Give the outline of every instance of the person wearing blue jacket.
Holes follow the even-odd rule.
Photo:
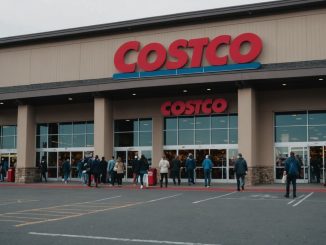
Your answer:
[[[192,154],[193,153],[189,153],[189,154],[186,160],[186,164],[185,165],[188,177],[188,185],[195,184],[194,179],[194,171],[196,167],[196,162]]]
[[[245,176],[247,173],[248,169],[246,160],[243,157],[241,153],[238,153],[237,159],[235,163],[234,169],[235,175],[236,173],[237,187],[237,191],[240,191],[240,187],[241,185],[241,190],[244,191],[245,180]]]
[[[210,158],[209,159],[209,155],[206,155],[204,161],[203,159],[202,165],[204,172],[205,183],[205,187],[209,188],[211,184],[211,173],[213,165],[213,164]]]
[[[285,171],[287,176],[286,187],[286,192],[285,197],[288,198],[289,196],[290,187],[290,183],[292,182],[293,188],[293,198],[297,197],[296,196],[296,180],[299,175],[300,169],[299,161],[295,158],[294,152],[290,152],[290,156],[285,162]]]

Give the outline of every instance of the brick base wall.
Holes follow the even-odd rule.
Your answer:
[[[30,183],[39,182],[40,180],[40,172],[38,168],[16,168],[15,175],[15,182],[18,183]]]
[[[273,167],[248,167],[248,170],[247,181],[249,185],[266,184],[270,184],[274,183],[274,174]]]

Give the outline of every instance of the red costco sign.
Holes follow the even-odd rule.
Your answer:
[[[169,101],[164,102],[161,106],[161,112],[163,116],[172,116],[187,115],[208,114],[217,113],[221,113],[225,111],[227,107],[227,102],[226,100],[221,98],[216,98],[218,99],[193,100],[185,101],[187,102],[181,101],[177,101],[173,102]]]
[[[158,42],[149,43],[142,47],[140,41],[129,41],[121,45],[117,50],[114,57],[114,63],[117,70],[122,73],[132,73],[138,70],[149,72],[158,70],[164,68],[168,70],[179,69],[183,68],[187,65],[191,68],[197,68],[202,66],[202,62],[204,57],[211,66],[219,66],[226,65],[230,59],[237,64],[249,63],[255,60],[261,52],[262,48],[262,41],[259,36],[253,33],[243,33],[232,39],[230,35],[221,35],[216,37],[211,40],[207,37],[201,38],[197,38],[188,40],[184,39],[179,39],[172,42],[167,48]],[[227,55],[218,55],[218,49],[222,46],[227,46],[229,51]],[[250,43],[250,48],[248,52],[244,54],[240,53],[241,48],[244,43]],[[128,64],[125,57],[131,53],[136,53],[136,60],[131,60]],[[155,54],[154,60],[148,61],[151,54]]]

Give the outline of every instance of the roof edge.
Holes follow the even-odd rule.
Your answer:
[[[91,35],[108,35],[118,33],[126,33],[131,31],[135,31],[143,29],[151,29],[161,27],[184,25],[200,21],[205,22],[216,20],[234,19],[241,17],[251,17],[264,14],[270,15],[276,13],[282,13],[286,12],[313,9],[317,9],[322,6],[326,6],[326,1],[322,0],[280,0],[276,1],[268,2],[244,5],[213,9],[189,12],[167,15],[144,18],[111,23],[87,26],[37,33],[0,38],[0,48],[7,48],[7,47],[24,45],[56,41],[62,41],[88,37]]]

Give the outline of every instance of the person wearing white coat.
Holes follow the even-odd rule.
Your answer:
[[[169,162],[166,159],[165,155],[163,155],[162,158],[159,163],[160,173],[160,186],[162,189],[163,183],[163,176],[165,179],[165,187],[167,187],[168,181],[168,170],[170,166]]]

